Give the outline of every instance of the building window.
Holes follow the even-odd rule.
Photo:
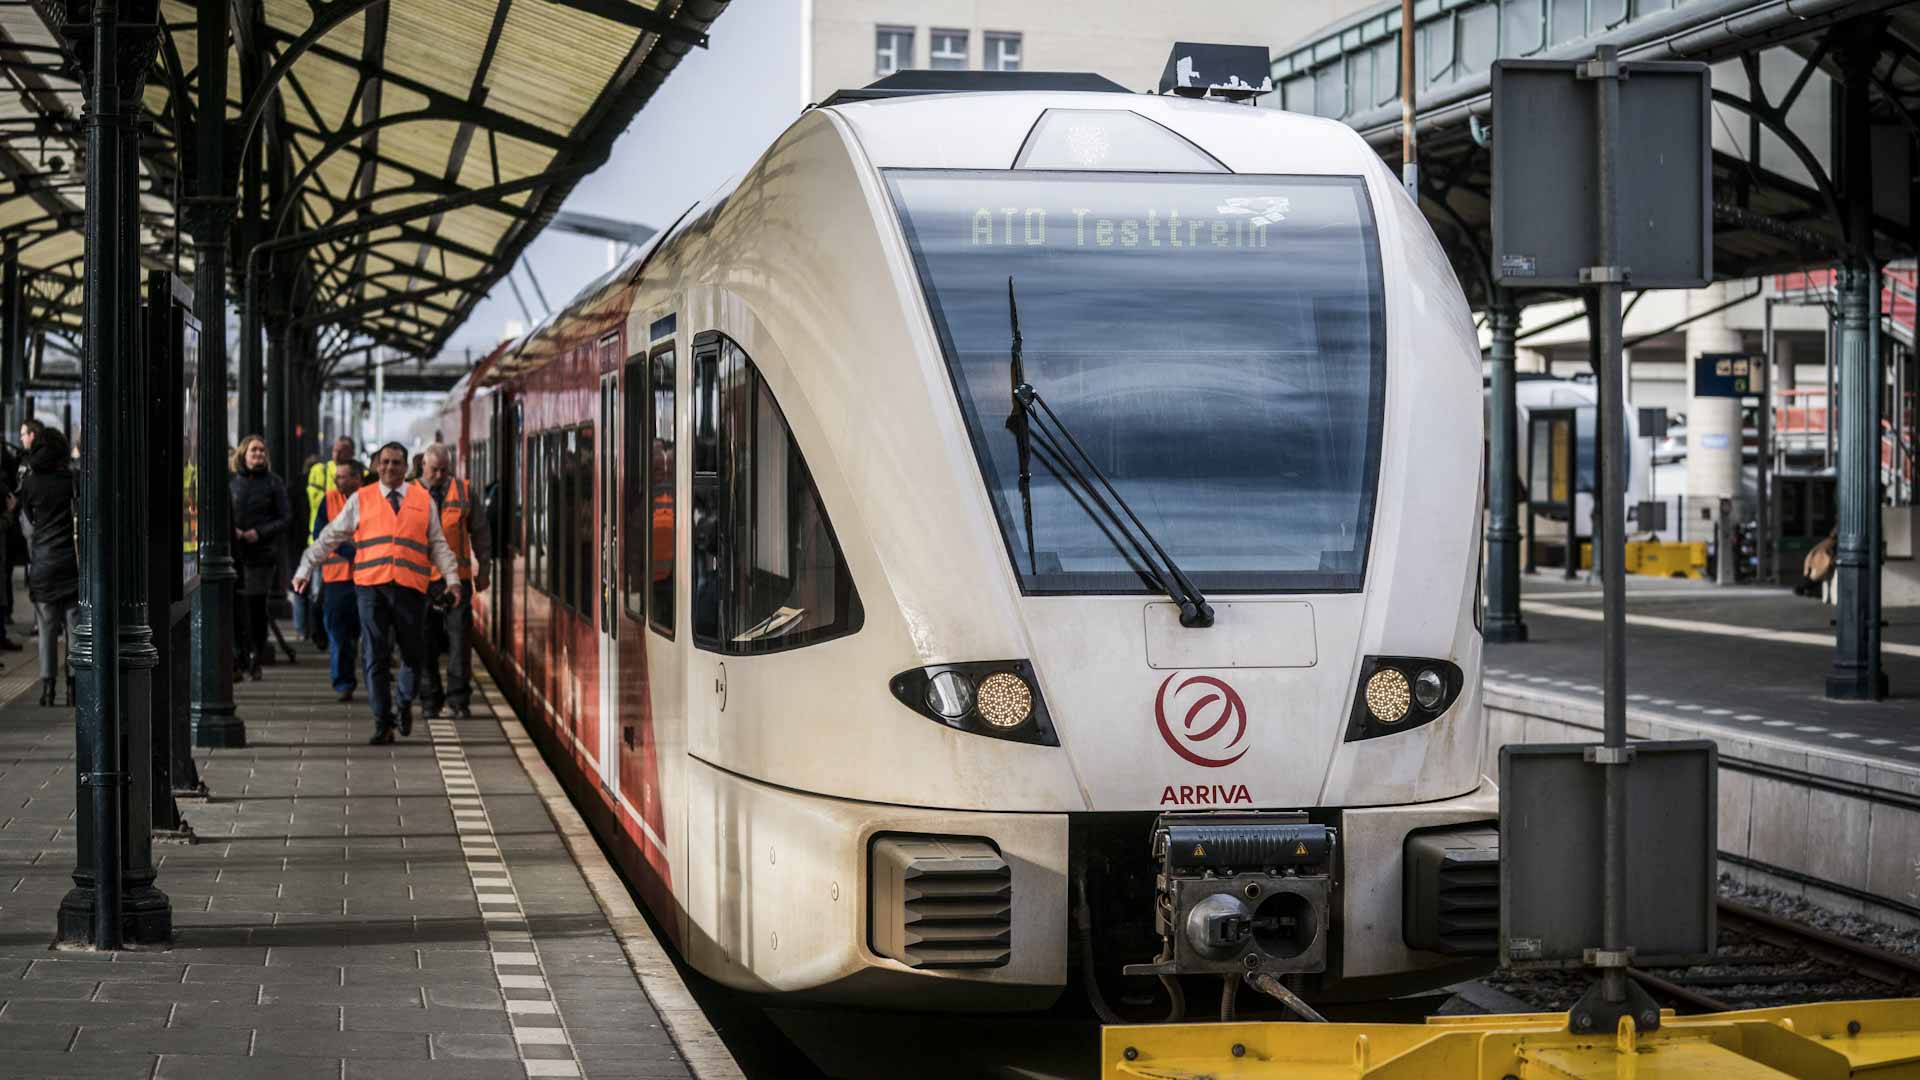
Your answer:
[[[1021,71],[1022,49],[1022,37],[1020,33],[988,32],[984,34],[985,70],[1002,71]]]
[[[876,57],[875,72],[877,76],[885,76],[913,65],[913,28],[882,26],[876,30]]]
[[[863,623],[863,610],[811,475],[770,388],[738,345],[718,336],[696,342],[694,356],[695,422],[692,625],[697,646],[725,654],[754,654],[801,647],[857,631]]]
[[[935,29],[930,33],[930,67],[937,70],[965,70],[968,66],[968,31]]]

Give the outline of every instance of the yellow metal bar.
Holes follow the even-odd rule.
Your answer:
[[[1664,1013],[1661,1029],[1641,1035],[1626,1020],[1612,1036],[1568,1034],[1565,1013],[1435,1018],[1424,1024],[1213,1023],[1106,1027],[1102,1033],[1102,1080],[1550,1080],[1670,1080],[1681,1077],[1720,1080],[1920,1080],[1920,999],[1826,1003],[1688,1017]]]

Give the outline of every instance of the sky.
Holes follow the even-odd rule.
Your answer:
[[[768,145],[797,118],[800,105],[800,6],[789,0],[733,0],[710,30],[710,48],[691,50],[615,144],[609,162],[577,185],[563,208],[663,228],[730,177],[745,171]],[[546,229],[528,247],[524,266],[513,269],[522,295],[537,321],[544,313],[527,274],[535,275],[547,301],[557,308],[610,267],[607,242]],[[448,351],[483,354],[515,328],[525,329],[527,319],[506,280],[501,281],[449,340]]]

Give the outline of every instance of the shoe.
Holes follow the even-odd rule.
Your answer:
[[[0,651],[16,652],[23,651],[24,646],[17,642],[0,635]]]
[[[368,740],[368,745],[389,745],[395,742],[394,730],[390,727],[381,727]]]
[[[424,707],[424,716],[428,719],[435,719],[441,716],[442,711],[439,706],[430,704]]]
[[[340,691],[337,696],[338,701],[344,703],[352,701],[355,689],[351,687],[343,691]]]
[[[255,660],[248,669],[248,677],[253,681],[261,681],[263,677],[262,666],[261,661]]]
[[[55,702],[55,688],[53,679],[49,678],[41,680],[41,692],[39,702],[40,706],[53,706]]]
[[[400,736],[411,736],[413,725],[412,705],[402,705],[399,712],[399,719],[398,723]]]
[[[453,717],[465,719],[471,717],[470,707],[465,704],[459,704],[451,706],[449,712]]]

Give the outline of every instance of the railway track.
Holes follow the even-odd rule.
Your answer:
[[[1818,1000],[1904,996],[1920,991],[1920,959],[1891,952],[1724,898],[1718,901],[1719,953],[1711,963],[1680,968],[1632,969],[1630,974],[1652,994],[1685,1012],[1716,1012]]]

